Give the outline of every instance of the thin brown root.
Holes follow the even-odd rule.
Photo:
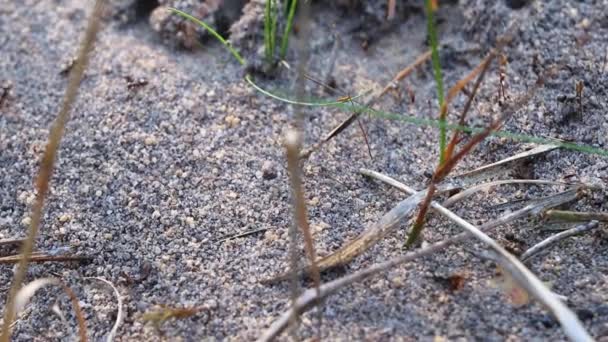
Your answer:
[[[70,255],[52,255],[40,254],[30,255],[29,262],[31,263],[54,262],[84,262],[92,260],[92,258],[88,256]],[[0,264],[15,264],[20,262],[23,258],[23,254],[13,255],[4,257],[0,257]]]
[[[364,140],[365,143],[367,147],[367,151],[371,161],[373,158],[370,145],[368,139],[368,135],[360,119],[357,120],[360,129],[362,133]]]
[[[410,75],[414,70],[427,61],[431,58],[431,52],[433,51],[429,50],[419,56],[414,62],[407,66],[398,73],[382,90],[377,96],[379,98],[383,96],[391,90],[396,84],[404,79]]]
[[[464,126],[466,122],[466,117],[471,106],[474,98],[481,84],[490,65],[496,54],[493,52],[488,55],[480,65],[474,71],[478,69],[479,74],[476,80],[472,92],[468,96],[468,98],[462,111],[459,120],[459,125]],[[454,150],[456,146],[460,141],[460,137],[461,133],[459,130],[456,130],[447,146],[445,155],[445,159],[451,158]],[[448,94],[448,102],[451,101],[450,95],[452,92],[453,87]],[[460,89],[464,91],[466,84],[467,83],[463,83]],[[473,78],[473,72],[468,76]]]
[[[79,304],[79,301],[72,289],[63,282],[60,283],[60,284],[64,291],[69,297],[78,323],[79,329],[79,337],[81,342],[87,342],[87,333],[86,322],[82,311]]]

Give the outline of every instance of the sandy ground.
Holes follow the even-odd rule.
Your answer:
[[[164,324],[165,340],[249,340],[255,338],[288,306],[288,285],[264,286],[257,281],[284,270],[287,264],[287,231],[291,221],[287,175],[280,139],[292,116],[290,107],[255,93],[242,79],[243,71],[216,42],[207,42],[204,48],[191,52],[165,45],[145,20],[123,24],[110,19],[105,22],[62,145],[38,243],[41,251],[70,246],[73,252],[93,257],[89,264],[40,264],[30,267],[28,279],[60,275],[74,288],[84,309],[91,340],[100,340],[109,332],[117,313],[112,290],[84,277],[102,277],[115,283],[124,299],[126,315],[117,340],[159,340],[156,330],[141,317],[158,305],[205,307],[208,313]],[[608,39],[608,1],[535,1],[520,10],[511,10],[500,1],[465,0],[442,9],[440,31],[446,85],[450,85],[471,70],[514,19],[514,42],[507,47],[506,90],[511,99],[523,94],[546,64],[558,63],[564,67],[531,102],[503,127],[506,131],[571,140],[600,148],[608,148],[608,67],[605,63]],[[496,274],[496,265],[467,252],[480,249],[475,242],[465,247],[455,246],[415,264],[406,264],[340,292],[323,304],[322,340],[433,340],[437,335],[452,340],[565,340],[560,327],[535,301],[517,308],[491,283]],[[57,112],[68,79],[62,71],[75,56],[89,10],[88,2],[74,0],[1,2],[0,7],[0,83],[9,90],[0,107],[0,239],[23,236],[34,196],[33,183],[50,125]],[[354,237],[404,197],[397,191],[361,177],[356,171],[363,166],[397,177],[412,187],[423,188],[437,161],[437,130],[393,120],[365,119],[374,160],[370,160],[360,129],[352,127],[303,165],[309,212],[319,254],[326,255]],[[339,87],[352,94],[383,84],[426,49],[424,16],[417,11],[379,36],[370,37],[367,51],[361,48],[361,33],[347,30],[362,18],[315,6],[311,73],[326,71],[334,29],[341,32],[342,42],[333,74]],[[530,264],[531,270],[567,300],[594,337],[608,339],[608,253],[606,238],[600,231],[567,240]],[[67,298],[53,289],[40,291],[15,327],[14,336],[17,341],[66,340],[76,328]],[[534,161],[527,175],[537,179],[590,181],[603,185],[608,177],[606,157],[560,149]],[[427,64],[408,78],[407,83],[416,95],[413,105],[390,94],[377,107],[385,110],[426,119],[437,114],[432,68]],[[454,210],[476,224],[500,215],[491,205],[553,193],[560,189],[510,186],[475,197]],[[462,171],[507,157],[526,148],[525,143],[493,137],[480,146],[456,171]],[[492,234],[499,241],[524,250],[551,234],[533,228],[537,223],[523,219]],[[408,224],[350,264],[344,272],[353,271],[401,254]],[[498,75],[495,68],[487,78],[470,115],[472,124],[485,122],[497,109]],[[307,112],[307,136],[310,143],[348,115],[335,109],[316,108]],[[460,231],[440,217],[432,217],[424,238],[435,242]],[[606,211],[606,191],[595,191],[569,207],[576,210]],[[578,118],[570,100],[576,80],[584,81],[584,112]],[[290,89],[292,76],[284,75],[262,82],[269,89]],[[1,266],[0,291],[3,303],[12,275],[11,266]],[[463,288],[453,292],[441,279],[454,274],[466,275]],[[313,314],[305,314],[299,332],[302,337],[314,336]],[[57,301],[70,323],[67,329],[50,309]],[[227,241],[217,240],[254,228],[266,231]],[[459,96],[450,117],[454,121],[465,99]],[[311,83],[309,91],[316,95],[320,91]],[[325,280],[339,276],[339,272],[326,275]]]

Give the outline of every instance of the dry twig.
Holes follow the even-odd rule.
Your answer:
[[[608,213],[596,212],[581,212],[558,210],[549,210],[544,214],[544,218],[551,221],[568,222],[581,222],[595,220],[602,222],[608,222]]]

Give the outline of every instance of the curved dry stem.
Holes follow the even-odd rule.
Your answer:
[[[24,286],[15,295],[13,311],[14,310],[16,316],[24,308],[37,291],[44,287],[52,285],[60,287],[69,297],[76,317],[78,322],[79,330],[79,337],[81,342],[87,342],[87,332],[86,323],[80,307],[79,302],[73,291],[67,285],[57,278],[40,278],[33,281]]]
[[[107,342],[111,342],[113,341],[119,327],[122,323],[124,314],[123,311],[123,301],[121,296],[119,292],[113,284],[109,281],[103,278],[99,277],[88,277],[84,279],[91,279],[103,282],[107,285],[112,289],[117,300],[117,313],[115,322],[113,326],[106,339]]]

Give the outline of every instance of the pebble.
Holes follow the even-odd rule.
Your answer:
[[[262,178],[266,180],[271,180],[276,178],[277,177],[277,173],[276,168],[274,163],[270,161],[265,161],[262,166]]]
[[[25,226],[29,226],[31,223],[31,219],[28,215],[28,217],[24,217],[21,222],[21,224]]]
[[[59,222],[63,223],[67,222],[71,220],[72,216],[68,214],[64,214],[58,217],[59,221]]]
[[[148,135],[144,140],[145,145],[150,146],[156,145],[158,142],[157,138],[154,136],[152,135]]]
[[[193,217],[186,217],[185,221],[188,226],[193,227],[195,226],[195,221]]]

